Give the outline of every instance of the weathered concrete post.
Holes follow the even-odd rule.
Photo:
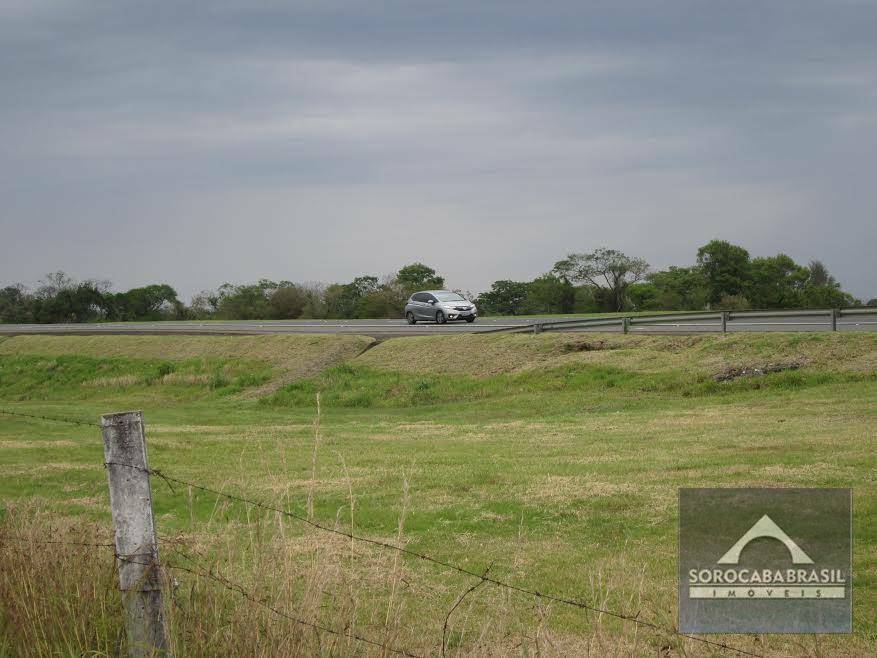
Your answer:
[[[625,334],[629,333],[630,320],[631,319],[627,317],[623,317],[622,320],[622,330]]]
[[[536,333],[542,333],[543,329],[543,325],[541,323],[537,323],[533,325],[533,332]]]
[[[164,619],[157,544],[153,516],[150,482],[142,413],[138,411],[103,415],[101,421],[108,481],[120,586],[124,610],[129,657],[138,658],[170,655],[167,632]]]
[[[721,329],[722,333],[727,333],[727,324],[729,317],[729,311],[721,311]]]
[[[831,309],[830,321],[831,327],[831,331],[837,331],[837,318],[839,314],[839,309]]]

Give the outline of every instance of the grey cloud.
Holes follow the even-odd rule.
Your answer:
[[[877,296],[877,279],[868,246],[877,239],[873,210],[877,196],[869,180],[877,145],[876,8],[860,3],[561,2],[542,4],[504,1],[472,3],[346,2],[245,3],[0,3],[0,69],[5,97],[0,107],[0,190],[5,202],[0,224],[8,250],[0,264],[0,279],[33,281],[50,268],[111,279],[121,286],[166,279],[188,294],[226,279],[279,278],[336,280],[367,272],[383,273],[416,258],[440,267],[454,285],[477,290],[500,278],[540,274],[568,250],[610,245],[645,257],[656,266],[690,262],[697,246],[716,236],[734,240],[760,255],[787,249],[796,259],[822,258],[847,287],[860,296]],[[131,259],[114,248],[119,244],[140,244],[142,257]]]

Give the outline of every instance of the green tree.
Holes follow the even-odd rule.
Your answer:
[[[572,311],[575,301],[575,289],[569,281],[549,273],[536,278],[531,282],[527,284],[527,295],[522,305],[525,311],[531,313],[567,313]]]
[[[490,290],[481,294],[476,301],[478,308],[487,313],[510,315],[520,314],[528,292],[528,284],[523,282],[517,282],[509,280],[501,280],[493,283]]]
[[[858,302],[852,295],[841,290],[837,287],[825,285],[823,286],[818,286],[809,283],[805,284],[802,296],[803,302],[801,305],[808,308],[840,308],[856,306]]]
[[[671,266],[666,270],[650,273],[647,280],[655,287],[657,295],[654,302],[655,308],[665,310],[702,310],[707,303],[708,293],[707,281],[702,271],[696,267],[681,267]]]
[[[373,293],[380,289],[380,284],[378,278],[374,276],[368,275],[356,277],[349,285],[354,295],[361,297]]]
[[[71,323],[95,321],[106,318],[108,302],[100,287],[93,282],[83,282],[65,286],[56,290],[54,295],[48,295],[44,290],[41,297],[36,300],[35,307],[35,321],[42,323],[72,322]]]
[[[218,298],[217,317],[224,319],[264,319],[270,317],[270,308],[268,300],[269,295],[280,286],[276,283],[263,279],[255,284],[237,285],[226,283],[221,286],[218,291]]]
[[[28,294],[27,289],[21,284],[16,284],[0,289],[0,322],[5,323],[29,323],[34,321],[34,306],[32,296]]]
[[[390,285],[386,285],[361,297],[357,302],[354,317],[359,318],[396,318],[402,315],[406,295],[397,288]]]
[[[720,301],[722,297],[742,294],[750,277],[750,268],[749,253],[743,248],[732,244],[726,241],[714,240],[698,249],[697,256],[697,265],[705,277],[708,293],[707,301],[714,304]]]
[[[183,305],[178,299],[176,291],[170,286],[166,284],[154,284],[143,287],[131,289],[123,293],[111,294],[107,296],[113,318],[122,321],[149,320],[157,320],[169,317],[183,317]]]
[[[654,284],[641,282],[632,284],[628,288],[628,297],[631,309],[636,311],[661,310],[660,291]]]
[[[802,295],[802,305],[809,308],[842,308],[856,305],[857,301],[853,296],[841,290],[841,285],[830,273],[825,265],[820,260],[812,260],[807,267],[808,277],[804,285]]]
[[[801,306],[804,288],[810,274],[808,269],[799,265],[791,258],[783,253],[772,257],[755,258],[750,262],[749,278],[744,287],[746,297],[755,308],[775,309],[780,308],[795,308]]]
[[[370,275],[356,277],[352,282],[345,284],[333,284],[327,287],[325,293],[325,299],[328,317],[333,318],[348,318],[365,317],[359,314],[368,312],[366,305],[360,300],[378,292],[381,288],[378,278]]]
[[[623,311],[628,304],[627,289],[631,284],[641,280],[648,274],[649,264],[643,259],[628,256],[618,250],[603,248],[599,248],[593,252],[584,254],[575,253],[556,263],[553,270],[555,275],[571,282],[583,282],[595,287],[595,297],[599,296],[599,290],[605,291],[605,299],[610,310]]]
[[[836,288],[840,288],[840,285],[837,281],[830,273],[825,265],[820,261],[815,259],[810,261],[808,268],[809,272],[808,281],[810,285],[818,287],[827,286]]]
[[[406,290],[411,291],[426,289],[441,289],[444,285],[444,278],[437,275],[435,270],[422,263],[417,262],[401,267],[394,279]]]
[[[336,319],[353,317],[353,307],[355,302],[348,293],[348,286],[342,284],[334,283],[327,286],[324,292],[323,296],[326,307],[326,313],[328,318]]]
[[[592,286],[586,285],[579,285],[574,287],[574,301],[572,311],[576,313],[590,313],[599,312],[602,307],[602,301],[595,296],[595,290]]]
[[[294,319],[300,317],[308,300],[303,291],[297,286],[293,284],[279,286],[270,293],[268,300],[269,315],[273,319]]]
[[[304,284],[299,287],[305,298],[305,304],[299,317],[311,319],[322,318],[327,318],[328,309],[325,299],[325,292],[326,288],[321,284],[312,282]]]

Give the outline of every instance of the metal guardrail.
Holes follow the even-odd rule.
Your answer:
[[[638,325],[655,325],[666,324],[682,321],[714,321],[718,332],[727,333],[729,322],[734,320],[767,318],[802,317],[825,318],[826,329],[837,332],[837,320],[843,316],[877,314],[877,308],[865,307],[861,308],[827,309],[758,310],[754,311],[679,312],[633,316],[619,316],[611,318],[600,317],[530,323],[512,327],[505,327],[483,331],[478,333],[538,333],[579,328],[587,328],[605,326],[619,326],[623,333],[628,333],[631,327]],[[824,323],[815,321],[800,324],[810,326]]]

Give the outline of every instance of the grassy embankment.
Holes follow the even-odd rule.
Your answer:
[[[729,637],[728,642],[768,655],[872,655],[877,647],[877,483],[877,404],[877,336],[856,334],[741,335],[686,337],[547,335],[439,336],[390,340],[366,350],[372,339],[346,336],[194,337],[20,337],[0,339],[0,408],[97,422],[100,413],[138,407],[145,411],[151,463],[178,477],[263,500],[368,537],[404,543],[410,548],[532,589],[577,598],[673,627],[675,615],[676,489],[681,486],[850,486],[854,487],[856,634],[852,637]],[[306,529],[296,522],[153,481],[155,505],[167,563],[192,566],[177,548],[251,588],[280,609],[335,628],[354,627],[357,633],[428,655],[441,654],[442,638],[451,654],[608,653],[712,655],[707,647],[625,623],[482,586],[464,598],[444,627],[447,613],[474,581],[433,566]],[[0,577],[0,654],[112,652],[118,639],[118,601],[112,588],[111,555],[47,544],[21,551],[21,542],[6,541]],[[0,491],[6,532],[35,538],[107,540],[108,508],[98,429],[0,415]],[[370,653],[366,646],[309,631],[188,572],[181,571],[170,614],[179,655]],[[794,362],[800,369],[718,383],[711,376],[732,367]],[[317,442],[314,427],[316,392],[322,400]]]

